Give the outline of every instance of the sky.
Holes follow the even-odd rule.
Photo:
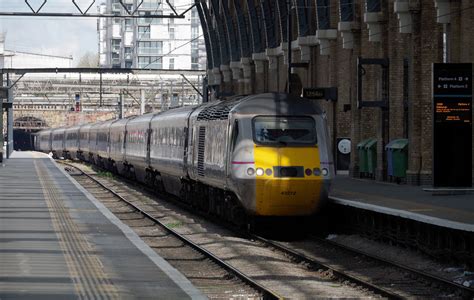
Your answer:
[[[93,18],[62,18],[40,17],[8,17],[0,16],[0,32],[6,33],[6,38],[5,49],[10,50],[25,51],[29,52],[54,55],[68,56],[72,55],[74,60],[73,65],[77,64],[81,57],[87,52],[98,53],[97,19]],[[39,12],[49,12],[78,13],[71,0],[46,0],[46,4]],[[24,0],[0,0],[0,12],[31,12]],[[84,10],[88,7],[93,0],[76,0],[76,3]],[[36,9],[41,6],[44,0],[28,0],[32,7]],[[97,6],[101,1],[96,0],[89,13],[97,13]]]

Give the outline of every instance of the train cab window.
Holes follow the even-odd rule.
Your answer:
[[[315,145],[317,141],[316,127],[314,119],[310,117],[294,117],[258,116],[253,119],[253,134],[254,140],[257,144],[268,145],[276,145],[280,146],[293,145]]]
[[[239,125],[238,120],[235,120],[233,127],[232,135],[231,146],[231,151],[233,151],[237,142],[237,140],[239,133]]]

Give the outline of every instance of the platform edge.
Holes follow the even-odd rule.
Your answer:
[[[345,199],[338,197],[330,196],[329,199],[336,203],[341,205],[350,206],[362,209],[368,210],[400,217],[434,225],[462,231],[474,232],[474,225],[453,221],[443,219],[426,215],[419,214],[401,210],[397,209],[379,206],[377,205],[360,202],[353,200]]]
[[[137,235],[130,227],[126,225],[119,219],[107,208],[101,203],[89,192],[78,183],[63,169],[51,158],[50,158],[54,165],[97,207],[97,208],[106,218],[119,228],[130,241],[159,268],[178,286],[188,295],[193,299],[209,299],[200,291],[180,272],[160,256]]]

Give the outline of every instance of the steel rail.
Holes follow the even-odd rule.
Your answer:
[[[470,298],[474,298],[474,289],[462,285],[452,281],[446,279],[423,271],[417,270],[408,266],[391,261],[379,256],[368,253],[333,241],[319,238],[320,237],[311,236],[311,240],[312,239],[318,242],[325,243],[339,248],[345,251],[355,253],[358,255],[366,257],[366,258],[382,262],[388,265],[413,273],[430,281],[434,281],[440,284],[450,286],[451,288],[460,290],[464,293]]]
[[[284,298],[272,291],[250,278],[240,271],[216,256],[204,248],[198,245],[176,231],[168,227],[162,222],[149,214],[134,204],[127,200],[116,192],[92,176],[88,174],[76,166],[68,163],[56,160],[60,163],[76,169],[83,175],[90,179],[97,184],[131,207],[145,217],[161,227],[168,232],[189,246],[210,259],[221,267],[225,269],[253,288],[262,293],[263,299],[282,299]]]
[[[269,240],[265,238],[252,234],[249,236],[253,239],[265,244],[266,245],[274,248],[299,260],[311,265],[316,266],[321,269],[329,270],[333,272],[336,276],[355,283],[366,288],[371,291],[384,297],[392,299],[404,299],[404,297],[380,287],[373,284],[355,276],[347,274],[343,270],[333,267],[309,257],[304,254],[283,245],[277,242]]]

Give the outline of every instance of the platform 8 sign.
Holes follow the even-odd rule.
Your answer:
[[[472,72],[472,64],[468,63],[462,63],[458,64],[433,64],[433,186],[442,186],[463,187],[472,185]]]

